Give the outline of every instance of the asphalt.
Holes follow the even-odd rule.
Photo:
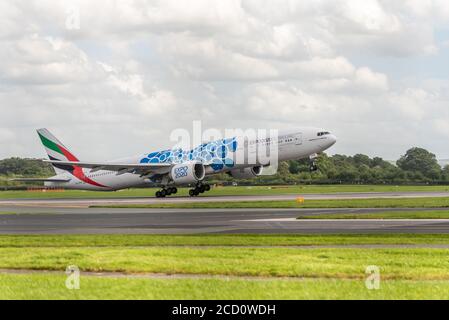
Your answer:
[[[449,219],[433,220],[422,219],[418,220],[296,220],[300,215],[350,213],[359,214],[383,211],[422,211],[430,209],[283,209],[151,209],[89,208],[90,205],[165,203],[197,201],[254,201],[287,200],[295,199],[299,195],[269,195],[267,196],[233,196],[190,198],[177,197],[164,199],[146,198],[88,199],[22,199],[0,200],[0,234],[148,234],[245,233],[277,234],[284,233],[312,234],[348,233],[449,233]],[[355,193],[333,194],[314,194],[302,195],[306,199],[347,199],[433,197],[448,197],[449,193],[435,192],[399,192],[397,193]]]
[[[205,233],[260,233],[264,234],[283,233],[313,234],[346,233],[449,233],[449,220],[297,220],[297,216],[309,214],[330,214],[346,212],[360,214],[386,210],[384,209],[115,209],[81,208],[17,207],[6,207],[0,208],[0,212],[15,212],[15,214],[0,214],[0,234],[182,234]],[[388,209],[398,211],[405,209]]]

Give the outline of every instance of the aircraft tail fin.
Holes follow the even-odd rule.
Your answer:
[[[38,129],[37,132],[50,160],[69,161],[77,162],[80,160],[72,153],[47,129],[43,128],[44,129]],[[67,168],[63,166],[58,166],[57,164],[53,164],[54,169],[58,173],[69,170],[73,167]]]

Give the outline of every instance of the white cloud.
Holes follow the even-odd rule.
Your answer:
[[[372,90],[379,91],[384,91],[388,90],[388,79],[386,75],[379,73],[374,72],[368,68],[364,67],[356,70],[355,75],[355,79],[354,83],[356,88]]]
[[[449,123],[448,119],[436,119],[434,122],[435,128],[437,132],[444,135],[447,140],[449,137]]]
[[[0,65],[1,71],[0,78],[3,79],[3,83],[18,83],[23,85],[30,84],[38,85],[53,84],[63,84],[75,82],[84,82],[90,80],[95,80],[98,76],[99,68],[89,62],[87,55],[73,44],[67,41],[50,37],[44,37],[37,34],[33,34],[13,40],[0,41]]]
[[[392,158],[414,144],[428,145],[447,158],[448,87],[446,79],[433,79],[432,72],[440,67],[431,60],[444,54],[444,34],[449,22],[449,4],[443,0],[406,0],[398,1],[376,0],[299,1],[291,0],[195,0],[187,2],[146,0],[98,1],[13,0],[0,2],[0,73],[1,143],[0,156],[42,154],[32,131],[34,127],[48,126],[70,139],[83,154],[96,159],[119,156],[151,147],[163,147],[171,130],[181,126],[189,128],[191,120],[202,119],[206,125],[220,128],[241,126],[278,127],[298,125],[312,125],[328,127],[342,137],[334,150],[347,153],[366,152]],[[393,64],[385,68],[385,63],[391,59],[413,63],[419,57],[425,71],[421,74],[399,73]],[[80,30],[66,30],[67,9],[78,4],[80,11]],[[446,135],[444,139],[434,138],[435,133]],[[102,142],[98,148],[91,148],[93,142]]]
[[[298,77],[327,78],[334,78],[351,77],[355,70],[355,68],[348,60],[343,57],[337,57],[333,58],[313,58],[309,60],[286,65],[286,69],[298,75]]]
[[[353,33],[373,33],[371,34],[381,33],[385,34],[398,32],[402,31],[402,24],[397,16],[386,11],[377,0],[366,0],[364,1],[343,1],[341,11],[343,19],[341,19],[342,24],[347,24],[344,26],[342,25],[343,30]]]
[[[419,88],[407,88],[401,93],[392,95],[390,101],[393,107],[397,107],[400,111],[403,118],[418,121],[423,120],[425,116],[429,114],[430,108],[430,104],[432,100],[432,96],[424,90]]]
[[[176,74],[196,79],[204,79],[215,80],[230,79],[255,80],[260,79],[273,78],[277,76],[277,70],[269,63],[260,59],[254,58],[225,48],[212,39],[202,39],[181,35],[175,36],[168,36],[162,45],[161,51],[172,56],[173,68]]]
[[[319,97],[308,94],[304,92],[299,88],[276,84],[263,84],[251,87],[248,93],[249,95],[247,102],[247,106],[249,113],[255,117],[259,117],[265,120],[286,121],[297,119],[298,123],[306,123],[315,119],[323,112],[323,101]]]

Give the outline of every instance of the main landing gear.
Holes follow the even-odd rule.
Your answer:
[[[158,191],[157,190],[156,194],[155,194],[157,198],[163,198],[167,196],[169,196],[173,194],[176,194],[178,191],[176,187],[171,187],[165,188],[165,187]]]
[[[198,183],[195,187],[195,188],[189,190],[189,194],[191,197],[198,196],[198,195],[211,190],[211,185],[207,184]],[[157,191],[155,195],[156,195],[157,198],[163,198],[170,195],[175,194],[179,191],[176,187],[163,187],[161,190]]]
[[[189,195],[192,197],[197,196],[200,194],[211,190],[211,188],[209,184],[204,184],[201,183],[197,184],[195,188],[189,190]]]

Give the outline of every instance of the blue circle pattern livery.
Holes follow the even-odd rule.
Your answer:
[[[214,171],[219,171],[226,167],[233,168],[235,164],[232,158],[232,153],[236,152],[238,145],[236,138],[219,140],[203,144],[190,151],[185,151],[181,149],[168,150],[164,151],[150,153],[139,162],[143,164],[150,163],[169,163],[178,164],[190,161],[198,161],[204,164],[210,164]]]

